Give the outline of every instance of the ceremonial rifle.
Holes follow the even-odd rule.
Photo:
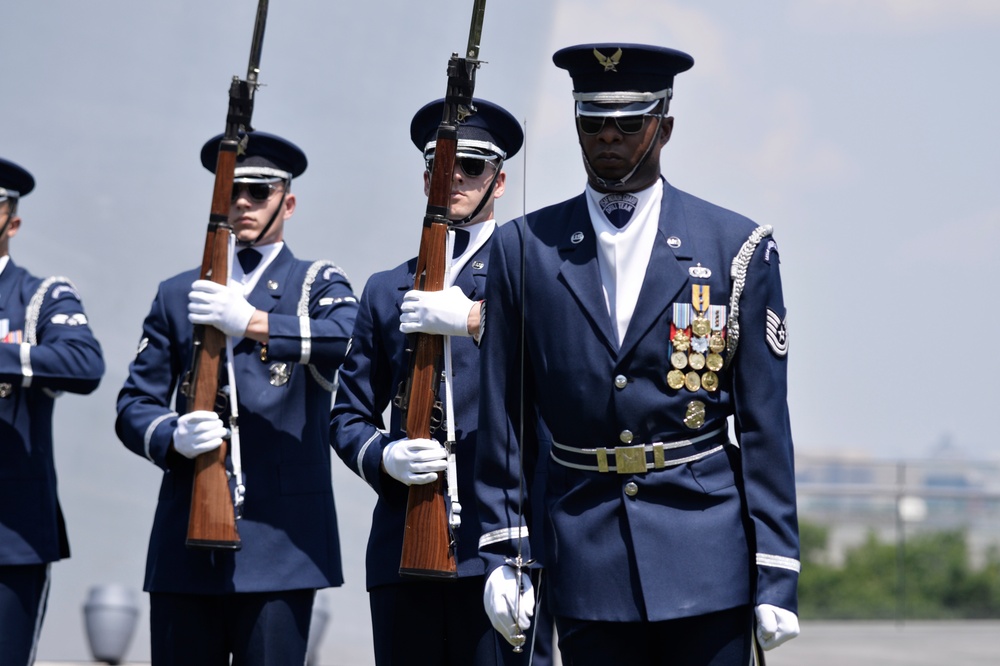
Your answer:
[[[238,153],[245,146],[251,127],[254,94],[258,86],[259,67],[268,5],[268,0],[259,0],[246,80],[234,76],[230,84],[228,109],[225,131],[219,146],[215,174],[215,182],[200,277],[225,286],[229,276],[229,247],[232,228],[228,220],[230,210],[235,167]],[[230,489],[225,463],[228,442],[224,441],[219,448],[196,456],[186,545],[193,547],[236,550],[242,543],[237,530],[234,497]],[[219,390],[222,355],[226,345],[226,334],[212,326],[196,325],[194,332],[194,358],[190,375],[185,382],[189,411],[202,410],[214,411]]]
[[[441,122],[438,128],[427,203],[415,273],[415,290],[438,291],[444,289],[449,205],[456,158],[459,123],[475,111],[472,103],[485,7],[485,0],[475,0],[467,49],[463,57],[453,53],[448,62],[448,82]],[[399,572],[401,576],[438,579],[452,579],[457,577],[453,535],[449,523],[443,474],[433,483],[410,486]],[[430,438],[432,415],[439,408],[436,393],[443,367],[443,336],[419,333],[415,335],[413,362],[403,402],[406,415],[407,438]]]

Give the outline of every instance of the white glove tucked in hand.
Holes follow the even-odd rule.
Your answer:
[[[453,286],[448,289],[440,291],[429,291],[411,290],[404,295],[401,310],[399,330],[404,334],[419,333],[469,337],[468,322],[469,314],[475,303],[466,296],[459,286]]]
[[[192,285],[192,289],[189,294],[188,319],[195,324],[214,326],[228,336],[235,337],[243,337],[256,309],[246,299],[243,294],[243,286],[235,284],[231,286],[221,285],[209,280],[196,280]]]
[[[406,485],[421,485],[433,482],[438,478],[438,473],[446,470],[448,466],[447,451],[438,441],[430,439],[404,439],[390,442],[382,452],[383,467],[390,476]]]
[[[521,575],[521,590],[518,590],[517,578],[515,569],[507,565],[496,568],[486,579],[484,594],[484,604],[486,612],[494,628],[512,645],[523,644],[523,634],[530,628],[535,602],[533,586],[527,572]],[[514,639],[514,635],[522,635],[520,642]]]
[[[764,650],[769,650],[799,635],[800,631],[797,615],[791,611],[767,604],[762,604],[757,606],[755,610],[757,621],[756,633],[759,643]]]
[[[215,412],[204,410],[189,412],[179,417],[178,424],[173,437],[173,446],[176,451],[187,458],[192,459],[203,453],[214,450],[220,446],[228,432],[223,422]]]

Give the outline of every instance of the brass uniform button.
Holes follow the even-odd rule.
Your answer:
[[[620,441],[626,444],[630,444],[633,439],[633,433],[629,430],[625,429],[620,434]]]
[[[638,492],[638,486],[633,482],[628,482],[624,487],[625,494],[630,497],[635,497]]]
[[[625,388],[628,382],[627,378],[622,375],[617,375],[614,380],[614,384],[616,388],[621,389]]]

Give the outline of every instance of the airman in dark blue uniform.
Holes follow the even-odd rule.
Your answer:
[[[376,662],[379,666],[487,666],[523,663],[493,630],[482,608],[483,564],[477,553],[479,530],[472,485],[473,454],[476,449],[479,394],[479,317],[488,269],[489,248],[495,233],[494,202],[505,192],[504,160],[518,152],[524,138],[519,123],[505,109],[484,100],[475,100],[476,113],[459,125],[457,158],[449,207],[453,251],[444,291],[414,291],[416,259],[372,276],[364,290],[350,350],[342,369],[331,426],[331,441],[344,462],[378,493],[367,551],[367,583],[370,594]],[[409,485],[432,482],[448,468],[448,453],[442,443],[451,438],[457,479],[451,479],[451,507],[461,522],[456,529],[458,581],[401,579],[399,572]],[[451,364],[440,398],[451,406],[452,419],[437,430],[433,439],[406,439],[406,416],[395,400],[406,385],[413,342],[406,334],[419,332],[448,336]],[[437,130],[444,112],[442,99],[422,107],[411,121],[411,138],[426,159],[425,188],[429,183]],[[382,413],[391,406],[387,429]]]
[[[306,169],[306,155],[291,142],[270,134],[254,131],[236,165],[230,217],[237,252],[228,286],[200,279],[193,269],[162,282],[145,321],[138,351],[118,400],[117,434],[128,448],[164,470],[149,546],[144,589],[150,593],[153,664],[222,666],[230,664],[263,665],[304,664],[314,590],[343,584],[330,466],[329,416],[336,371],[345,356],[358,302],[343,271],[330,262],[298,260],[284,242],[284,226],[297,205],[290,183]],[[234,475],[241,515],[238,525],[242,546],[237,551],[192,549],[185,546],[195,456],[220,446],[224,437],[231,437],[226,466]],[[233,384],[227,385],[238,409],[238,428],[228,429],[233,409],[188,412],[186,396],[179,390],[192,362],[192,324],[214,326],[230,337]],[[201,163],[214,173],[220,135],[204,144]]]
[[[23,222],[18,215],[19,199],[33,190],[35,182],[28,170],[0,158],[0,622],[0,663],[32,664],[48,596],[50,563],[69,556],[69,545],[58,497],[53,455],[52,420],[55,398],[64,391],[86,394],[96,390],[105,368],[100,345],[93,335],[77,289],[66,277],[37,278],[11,260],[8,246]]]
[[[694,65],[688,54],[660,47],[616,43],[573,46],[554,54],[555,65],[568,70],[573,82],[577,130],[588,179],[585,193],[501,227],[492,246],[481,354],[481,407],[475,490],[483,528],[479,547],[488,564],[486,602],[497,629],[509,637],[527,624],[523,600],[532,590],[518,590],[512,557],[542,560],[565,665],[742,666],[750,662],[755,634],[765,649],[798,635],[796,591],[799,561],[791,431],[786,399],[787,335],[777,247],[769,228],[672,187],[660,174],[659,156],[674,127],[668,112],[675,75]],[[545,552],[533,551],[521,528],[530,511],[546,516]],[[544,493],[532,493],[521,507],[521,484],[536,464],[548,473]]]

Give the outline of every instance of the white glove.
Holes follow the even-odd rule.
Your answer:
[[[401,310],[399,330],[404,334],[417,333],[469,337],[468,322],[469,314],[475,303],[466,296],[459,286],[453,286],[448,289],[440,291],[429,291],[411,290],[404,295]]]
[[[222,421],[215,412],[204,410],[189,412],[179,417],[178,424],[173,436],[173,445],[175,450],[186,458],[192,459],[203,453],[214,450],[220,446],[228,432]]]
[[[209,280],[196,280],[192,285],[192,289],[189,294],[188,317],[192,323],[216,327],[228,336],[235,337],[243,337],[256,309],[244,298],[242,285],[224,286]]]
[[[756,633],[759,643],[764,650],[770,650],[799,635],[800,631],[797,615],[790,611],[768,604],[762,604],[757,606],[755,610],[757,621]]]
[[[484,604],[486,612],[494,628],[512,645],[523,644],[523,635],[531,625],[530,619],[533,615],[535,600],[533,588],[529,575],[525,572],[521,578],[521,591],[517,589],[516,569],[506,565],[497,568],[487,576],[484,593]],[[521,641],[515,640],[514,635],[521,635]],[[520,601],[517,600],[520,592]]]
[[[390,442],[382,452],[383,467],[390,476],[406,485],[421,485],[433,482],[438,478],[438,473],[446,470],[448,466],[447,451],[438,441],[430,439],[404,439]]]

